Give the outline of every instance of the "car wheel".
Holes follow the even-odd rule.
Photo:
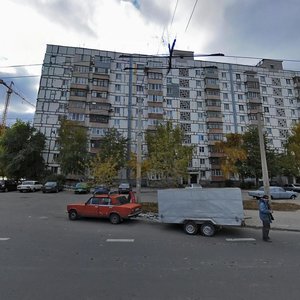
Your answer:
[[[203,236],[210,237],[214,236],[215,232],[216,232],[216,228],[215,227],[212,223],[208,222],[206,222],[202,224],[200,229]]]
[[[34,188],[33,187],[32,192],[36,192],[36,189]]]
[[[4,192],[8,192],[8,188],[5,188]]]
[[[119,215],[115,213],[114,213],[110,215],[109,219],[112,224],[119,224],[121,221],[121,219]]]
[[[69,216],[70,221],[71,220],[75,220],[78,219],[78,215],[76,211],[75,210],[71,210],[71,212],[70,210],[68,214]]]
[[[293,195],[289,198],[293,200],[297,197],[294,195]]]
[[[193,221],[189,221],[184,224],[184,229],[185,233],[189,234],[190,235],[195,235],[198,231],[198,225]]]
[[[43,193],[46,193],[44,190]]]

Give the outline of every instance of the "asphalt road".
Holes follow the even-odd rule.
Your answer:
[[[68,192],[62,192],[57,194],[27,193],[10,192],[0,194],[0,300],[73,299],[93,300],[104,299],[231,299],[299,299],[300,291],[299,281],[300,275],[300,233],[277,231],[272,232],[273,243],[262,243],[260,230],[245,228],[225,229],[212,238],[206,238],[199,235],[193,236],[186,235],[180,226],[169,225],[138,220],[127,221],[118,225],[112,225],[106,220],[87,220],[69,221],[65,212],[67,203],[84,201],[88,195],[74,195]]]

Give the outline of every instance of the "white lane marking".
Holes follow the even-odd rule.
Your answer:
[[[134,242],[134,239],[107,239],[106,242]]]
[[[256,239],[252,238],[227,238],[226,241],[233,242],[243,242],[252,241],[256,241]]]
[[[0,241],[6,241],[10,239],[11,238],[0,238]]]

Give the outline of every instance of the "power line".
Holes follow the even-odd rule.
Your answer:
[[[26,78],[35,77],[39,77],[42,75],[19,75],[17,76],[6,76],[1,78],[5,79],[20,78]]]
[[[189,26],[191,20],[194,12],[197,4],[198,2],[198,0],[196,0],[191,14],[186,27],[185,29],[185,33],[186,32]]]
[[[0,68],[12,68],[25,67],[40,66],[44,64],[22,64],[20,65],[14,65],[4,66],[0,66]]]

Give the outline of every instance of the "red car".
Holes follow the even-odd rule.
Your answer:
[[[140,214],[142,210],[141,204],[135,203],[135,198],[133,193],[131,192],[127,198],[125,195],[114,194],[108,195],[93,195],[86,203],[72,204],[67,205],[67,210],[70,220],[75,220],[80,217],[103,218],[108,218],[112,224],[116,224],[120,223],[124,219],[128,219],[136,216]]]

